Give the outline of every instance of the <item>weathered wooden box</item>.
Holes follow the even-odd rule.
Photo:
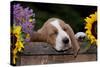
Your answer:
[[[66,51],[62,52],[58,52],[49,45],[47,43],[39,42],[34,42],[33,44],[25,45],[25,49],[24,50],[19,56],[17,63],[17,65],[32,65],[43,64],[47,64],[62,63],[67,63],[80,62],[84,62],[88,61],[86,62],[93,61],[97,61],[97,51],[96,46],[94,49],[93,47],[95,46],[92,47],[88,50],[84,52],[82,52],[80,51],[76,58],[73,56],[73,52],[71,52],[71,50]]]

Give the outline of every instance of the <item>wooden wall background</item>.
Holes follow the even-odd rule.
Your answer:
[[[47,64],[62,63],[68,63],[77,62],[81,62],[96,61],[97,59],[97,48],[93,48],[93,47],[88,50],[89,51],[83,52],[80,51],[77,57],[75,59],[74,57],[72,53],[74,53],[70,50],[62,52],[58,52],[54,50],[56,49],[54,49],[49,45],[47,43],[43,43],[39,42],[41,43],[37,42],[35,42],[32,44],[25,45],[25,49],[24,49],[23,53],[20,54],[18,60],[17,61],[17,65],[32,65],[43,64]]]

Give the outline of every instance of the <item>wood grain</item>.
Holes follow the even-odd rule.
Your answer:
[[[17,65],[35,65],[39,64],[37,65],[42,64],[48,64],[63,63],[68,63],[77,62],[81,62],[96,61],[97,59],[97,48],[92,48],[95,46],[91,47],[92,49],[89,50],[84,53],[79,53],[77,57],[75,58],[74,58],[72,50],[68,50],[63,52],[58,52],[50,46],[50,44],[38,42],[33,42],[35,43],[25,45],[25,49],[24,49],[23,53],[20,54],[17,62]]]
[[[62,55],[67,54],[73,54],[73,50],[72,49],[60,52],[56,51],[53,47],[50,46],[50,44],[42,42],[33,42],[33,43],[25,45],[25,46],[24,50],[22,54],[25,55],[49,55],[54,54],[52,55],[58,54],[56,55],[62,54],[60,55],[64,54]],[[97,53],[97,48],[94,48],[94,46],[87,52],[90,53]],[[83,53],[81,50],[79,53]],[[86,52],[84,51],[84,53],[88,53]]]
[[[97,60],[96,54],[81,54],[79,55],[75,58],[74,59],[73,55],[49,55],[35,56],[21,56],[21,64],[19,65],[31,65],[44,64],[48,64],[61,63],[67,63],[71,62],[69,63],[76,62],[82,62],[95,61]]]

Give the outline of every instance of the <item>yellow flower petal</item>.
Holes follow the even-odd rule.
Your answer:
[[[33,22],[33,19],[29,19],[29,22]]]
[[[85,27],[85,29],[87,29],[91,30],[92,26],[90,23],[87,23]]]
[[[13,64],[16,64],[16,59],[17,49],[16,47],[13,51]]]
[[[26,38],[30,38],[30,34],[28,34],[27,33]]]
[[[14,26],[13,33],[13,35],[14,33],[17,38],[18,38],[21,32],[21,26]]]
[[[85,32],[87,35],[91,34],[91,32],[92,31],[88,30]]]
[[[90,23],[90,24],[94,21],[90,19],[92,18],[86,17],[85,21]]]

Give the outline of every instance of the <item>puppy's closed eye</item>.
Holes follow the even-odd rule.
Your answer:
[[[58,33],[58,31],[55,31],[54,34],[57,35]]]
[[[65,31],[68,29],[64,28],[62,29]]]
[[[51,32],[50,31],[49,36],[53,36],[56,35],[54,36],[58,35],[58,31],[56,30],[55,30]]]
[[[55,31],[51,33],[50,36],[55,35],[59,34],[58,33],[58,31]]]

